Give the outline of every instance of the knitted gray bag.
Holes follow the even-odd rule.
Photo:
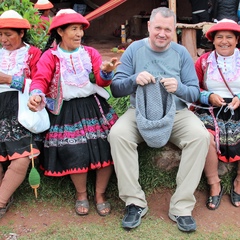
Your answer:
[[[136,120],[139,131],[141,135],[149,147],[159,148],[165,145],[168,141],[170,137],[174,121],[176,109],[175,101],[174,100],[174,96],[166,91],[162,84],[158,82],[149,84],[142,86],[138,85],[136,93]]]

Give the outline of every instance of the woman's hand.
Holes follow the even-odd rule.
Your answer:
[[[222,105],[226,105],[226,104],[223,98],[217,94],[212,93],[209,98],[209,103],[211,103],[211,105],[217,107],[221,107]]]
[[[115,56],[113,59],[112,57],[110,61],[104,61],[101,66],[101,70],[107,73],[112,72],[117,66],[121,64]]]
[[[4,73],[0,71],[0,84],[11,84],[12,80],[12,76]]]
[[[42,100],[41,96],[37,95],[32,95],[34,96],[30,96],[29,99],[28,104],[27,104],[30,110],[34,112],[37,112],[38,111]]]
[[[228,104],[229,108],[232,108],[233,110],[237,109],[240,105],[240,101],[238,97],[239,96],[235,96],[234,98],[233,96],[232,102]]]

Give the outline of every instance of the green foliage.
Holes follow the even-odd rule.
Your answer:
[[[151,194],[154,190],[155,189],[160,187],[169,188],[175,188],[175,179],[177,171],[177,168],[174,169],[170,171],[164,171],[155,166],[152,160],[154,156],[156,151],[160,150],[148,147],[145,143],[141,143],[138,148],[139,156],[140,178],[139,180],[141,185],[143,189],[147,194]]]
[[[119,116],[120,116],[124,113],[125,113],[128,108],[129,108],[130,102],[130,97],[128,96],[123,97],[119,98],[114,98],[111,93],[110,87],[106,87],[106,90],[110,93],[111,97],[109,98],[108,103],[111,105],[118,115]]]
[[[1,14],[5,11],[10,10],[14,10],[18,12],[22,17],[28,20],[32,27],[31,29],[27,31],[27,39],[29,43],[30,44],[35,46],[41,49],[42,50],[45,46],[47,42],[48,38],[47,32],[49,27],[49,23],[43,24],[38,13],[38,10],[33,7],[33,3],[28,0],[5,0],[0,2],[0,14]],[[43,28],[39,27],[41,25],[40,24],[45,27],[45,31]]]
[[[125,96],[127,97],[115,98],[111,97],[108,102],[109,102],[109,103],[114,109],[118,115],[119,116],[120,116],[124,113],[125,113],[129,106],[130,105],[129,96]]]

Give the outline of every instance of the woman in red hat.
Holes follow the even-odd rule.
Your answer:
[[[32,78],[36,72],[36,64],[40,57],[41,52],[38,48],[29,45],[26,33],[30,26],[29,22],[13,10],[7,10],[0,17],[0,42],[2,47],[0,50],[0,122],[1,129],[0,136],[0,218],[6,213],[12,202],[12,195],[25,178],[30,161],[32,152],[36,156],[40,153],[39,148],[42,141],[41,136],[33,134],[21,125],[18,121],[18,92],[23,91],[25,78]],[[30,150],[30,144],[33,143],[33,151]]]
[[[44,161],[42,165],[45,176],[56,176],[54,177],[69,175],[76,189],[76,198],[75,209],[77,214],[82,215],[88,214],[89,210],[89,205],[87,191],[87,174],[89,170],[96,170],[95,202],[97,211],[99,215],[104,216],[110,213],[111,208],[109,203],[105,198],[105,191],[112,172],[112,161],[109,144],[107,138],[110,128],[117,120],[117,115],[107,102],[109,95],[107,91],[103,88],[109,85],[113,76],[113,71],[119,63],[115,57],[111,61],[102,63],[101,57],[99,53],[96,49],[86,46],[81,45],[81,40],[85,29],[89,27],[89,22],[80,14],[71,9],[62,9],[54,17],[50,26],[50,36],[44,52],[37,66],[38,70],[31,85],[31,96],[29,102],[29,107],[32,111],[36,111],[45,105],[49,111],[51,125],[49,131],[47,132],[44,147]],[[55,40],[57,44],[54,48],[49,49]],[[35,98],[42,97],[40,102]]]
[[[35,3],[34,8],[38,9],[38,11],[40,14],[40,19],[44,21],[42,22],[50,22],[50,12],[53,7],[54,7],[52,3],[50,1],[46,0],[39,0]]]
[[[207,31],[206,36],[209,40],[213,42],[214,50],[204,54],[198,59],[195,65],[198,76],[201,89],[200,101],[206,109],[200,108],[196,110],[196,113],[203,122],[209,131],[211,136],[211,140],[204,171],[207,178],[207,181],[210,186],[210,193],[207,202],[207,207],[211,210],[217,209],[220,203],[224,190],[219,178],[218,169],[218,161],[229,162],[237,162],[236,176],[232,183],[231,194],[231,202],[236,207],[240,206],[240,130],[240,79],[240,52],[236,45],[238,44],[240,33],[240,26],[232,20],[227,19],[223,19],[213,26]]]

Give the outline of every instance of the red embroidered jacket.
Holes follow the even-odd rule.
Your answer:
[[[37,65],[37,72],[32,81],[30,88],[30,92],[35,89],[39,90],[46,95],[47,101],[47,106],[50,111],[55,115],[59,114],[63,101],[63,95],[61,82],[60,77],[61,76],[60,69],[60,62],[58,57],[54,53],[57,47],[56,45],[53,49],[49,49],[42,55]],[[95,77],[96,83],[98,86],[103,87],[109,86],[112,80],[104,79],[100,76],[100,67],[102,63],[102,59],[100,53],[95,49],[91,47],[85,46],[84,45],[84,49],[88,52],[91,59],[92,67],[92,71]],[[52,106],[51,110],[48,106],[50,102]]]

